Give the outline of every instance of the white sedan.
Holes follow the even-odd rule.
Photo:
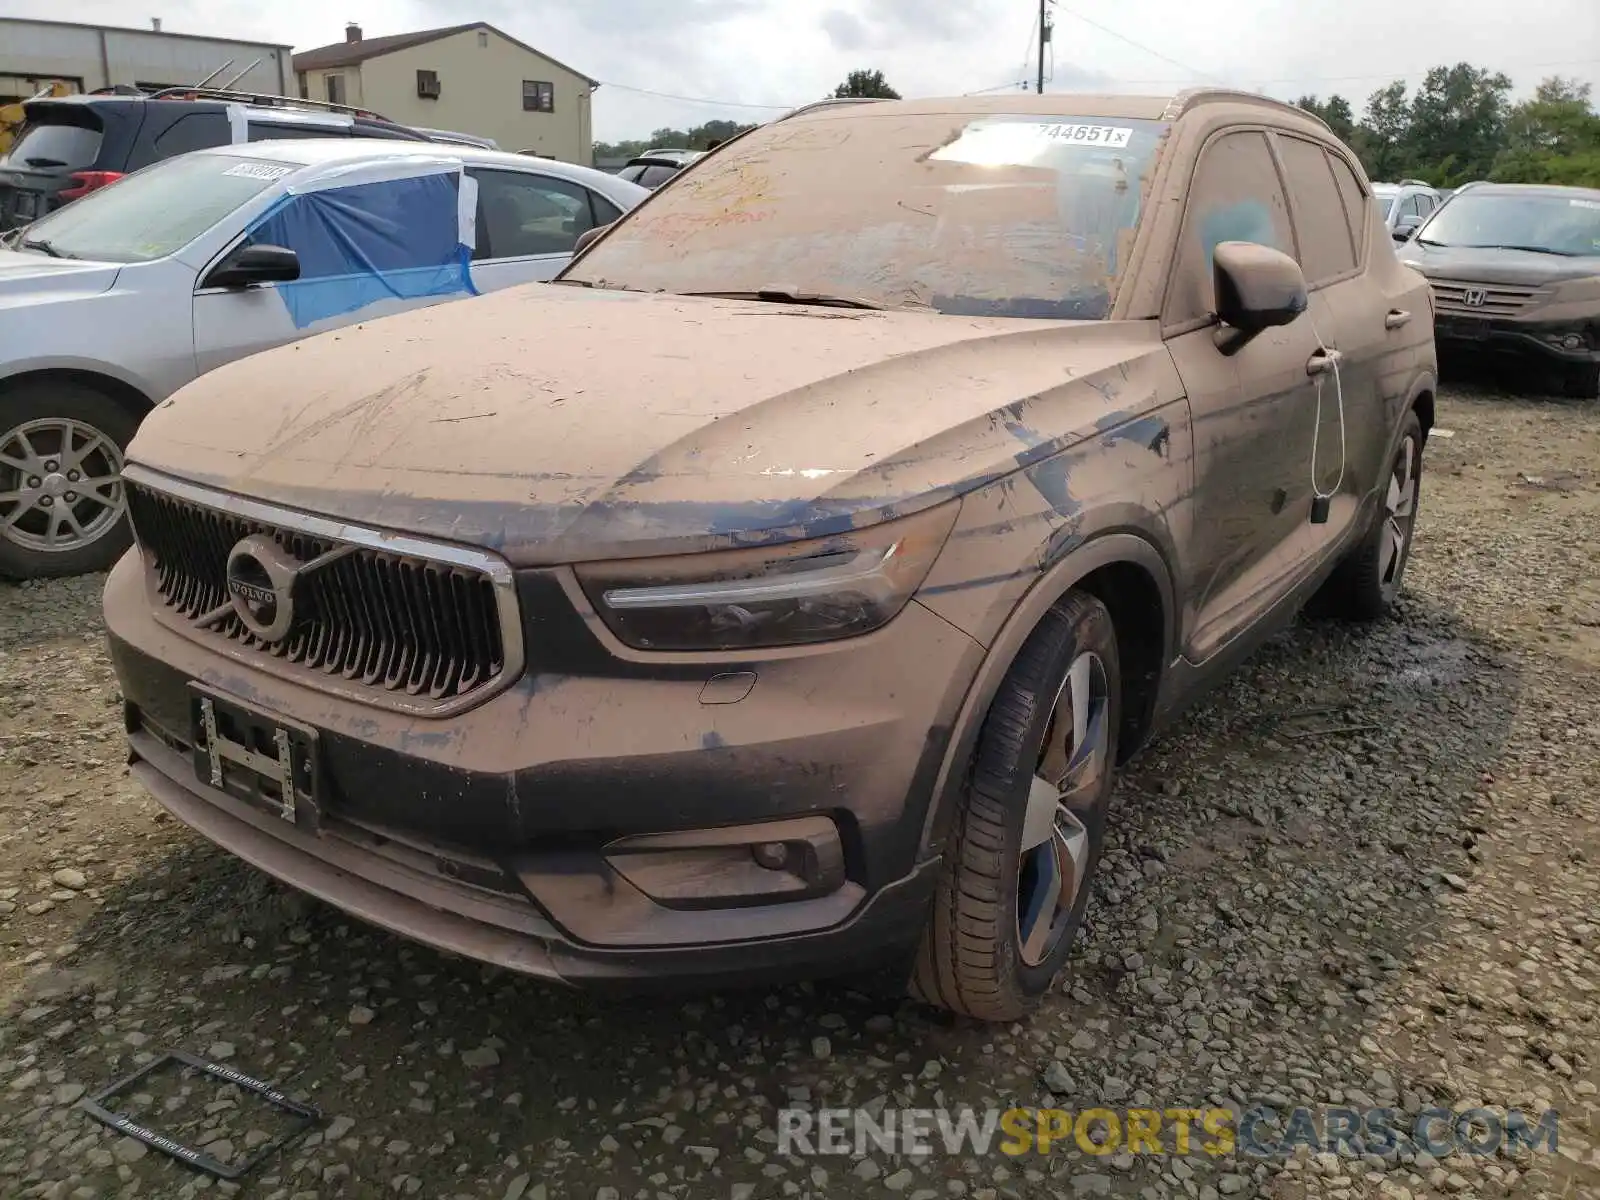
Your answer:
[[[108,567],[129,542],[120,478],[123,451],[145,413],[180,386],[227,361],[358,321],[553,276],[565,265],[582,233],[615,220],[651,193],[605,172],[548,160],[463,146],[343,139],[304,139],[219,147],[165,160],[65,207],[21,230],[0,253],[0,577],[23,578],[76,574]]]

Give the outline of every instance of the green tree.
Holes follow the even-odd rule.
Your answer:
[[[1356,121],[1349,101],[1341,95],[1333,94],[1324,102],[1314,95],[1303,96],[1296,102],[1297,106],[1321,119],[1342,141],[1351,142],[1356,128]]]
[[[1449,187],[1490,174],[1505,137],[1511,81],[1507,75],[1462,62],[1450,67],[1436,67],[1430,70],[1410,103],[1410,122],[1406,132],[1408,169],[1424,175],[1436,186]]]
[[[1513,108],[1507,118],[1504,142],[1489,178],[1503,182],[1540,182],[1600,186],[1600,116],[1592,106],[1590,85],[1553,76],[1541,82],[1533,98]]]
[[[890,86],[881,70],[852,70],[844,81],[833,92],[833,98],[866,98],[899,99],[901,95]]]
[[[666,127],[655,130],[648,139],[631,139],[613,143],[597,142],[594,146],[594,157],[596,161],[634,158],[654,147],[705,150],[712,145],[752,128],[751,124],[722,119],[714,119],[687,130]]]
[[[1370,94],[1359,131],[1357,150],[1370,177],[1375,180],[1397,179],[1404,174],[1409,158],[1408,138],[1411,118],[1406,82],[1398,80]]]

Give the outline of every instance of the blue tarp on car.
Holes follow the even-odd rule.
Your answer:
[[[464,175],[457,169],[294,192],[283,197],[251,226],[247,243],[289,246],[298,254],[302,273],[297,281],[276,285],[297,329],[389,299],[407,300],[477,293],[470,275],[471,247],[462,229],[461,191]]]

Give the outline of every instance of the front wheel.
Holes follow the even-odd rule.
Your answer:
[[[138,426],[138,419],[117,401],[90,386],[69,380],[44,380],[23,384],[0,394],[0,578],[23,579],[70,576],[109,568],[131,542],[122,480],[123,452]]]
[[[1065,963],[1082,919],[1103,844],[1120,718],[1120,669],[1114,625],[1102,602],[1086,593],[1072,592],[1057,603],[1032,632],[1005,677],[985,719],[976,749],[973,771],[955,820],[945,866],[918,956],[911,992],[919,999],[983,1021],[1010,1021],[1027,1014],[1047,992]]]

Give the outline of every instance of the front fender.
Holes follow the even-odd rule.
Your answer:
[[[1130,532],[1114,532],[1098,536],[1076,548],[1037,576],[994,633],[985,659],[969,687],[946,744],[924,817],[917,858],[921,861],[942,844],[965,782],[965,766],[971,759],[986,714],[1006,674],[1026,640],[1051,606],[1095,571],[1122,563],[1144,572],[1160,598],[1162,632],[1161,663],[1170,662],[1177,643],[1179,607],[1173,575],[1165,557],[1149,539]]]
[[[164,398],[166,393],[164,384],[146,377],[119,364],[80,355],[64,354],[49,354],[9,359],[0,363],[0,386],[16,377],[54,372],[69,372],[79,376],[94,376],[108,379],[142,395],[151,407]]]

